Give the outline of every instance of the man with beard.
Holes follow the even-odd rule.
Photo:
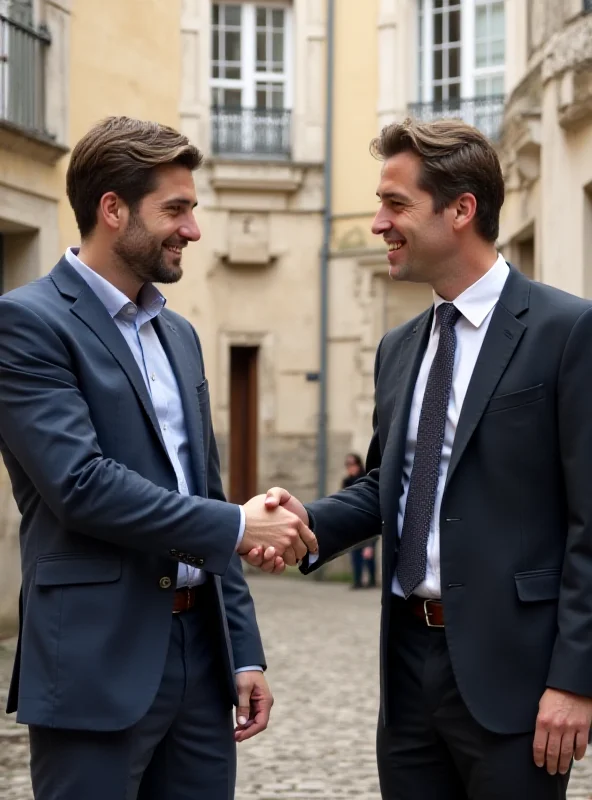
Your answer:
[[[19,644],[7,709],[30,728],[32,782],[36,800],[63,800],[233,798],[235,778],[235,741],[243,741],[265,729],[273,700],[263,675],[264,656],[250,594],[242,574],[239,553],[273,551],[292,564],[316,547],[314,535],[288,510],[266,511],[260,496],[240,507],[224,501],[200,341],[190,323],[164,308],[165,300],[152,283],[173,283],[182,276],[182,249],[201,237],[193,213],[196,202],[193,172],[200,165],[201,153],[171,128],[121,117],[110,118],[95,126],[74,148],[67,176],[67,192],[80,230],[81,248],[70,248],[49,275],[0,298],[0,446],[21,514],[22,583]],[[233,731],[231,708],[237,704],[237,726]],[[284,562],[267,558],[269,571]]]

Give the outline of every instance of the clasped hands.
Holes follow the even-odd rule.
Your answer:
[[[315,554],[319,551],[316,538],[308,526],[309,518],[304,506],[286,490],[275,486],[265,494],[254,497],[243,506],[245,514],[245,530],[238,552],[251,566],[257,567],[265,572],[277,574],[284,571],[286,565],[295,566],[305,557],[308,552]]]

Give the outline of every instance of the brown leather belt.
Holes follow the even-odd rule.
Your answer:
[[[173,614],[181,613],[189,610],[194,607],[196,602],[197,590],[199,587],[186,587],[176,590],[174,596]]]
[[[443,605],[440,600],[426,599],[413,595],[411,595],[405,604],[411,613],[423,622],[427,627],[438,628],[444,628],[444,618]]]

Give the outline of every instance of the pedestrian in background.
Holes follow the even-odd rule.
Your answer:
[[[376,538],[369,543],[351,551],[352,572],[353,582],[351,588],[355,590],[364,588],[363,578],[365,566],[368,573],[368,579],[367,588],[376,588]],[[344,464],[347,473],[342,482],[342,489],[352,486],[355,482],[366,474],[362,459],[358,453],[347,453]]]

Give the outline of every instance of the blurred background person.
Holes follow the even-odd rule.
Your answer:
[[[369,543],[351,551],[352,573],[353,578],[352,589],[364,588],[363,577],[365,567],[368,573],[368,583],[365,585],[369,588],[376,588],[376,538]],[[347,453],[344,464],[346,474],[342,482],[342,489],[352,486],[357,480],[365,475],[363,461],[358,453]]]

